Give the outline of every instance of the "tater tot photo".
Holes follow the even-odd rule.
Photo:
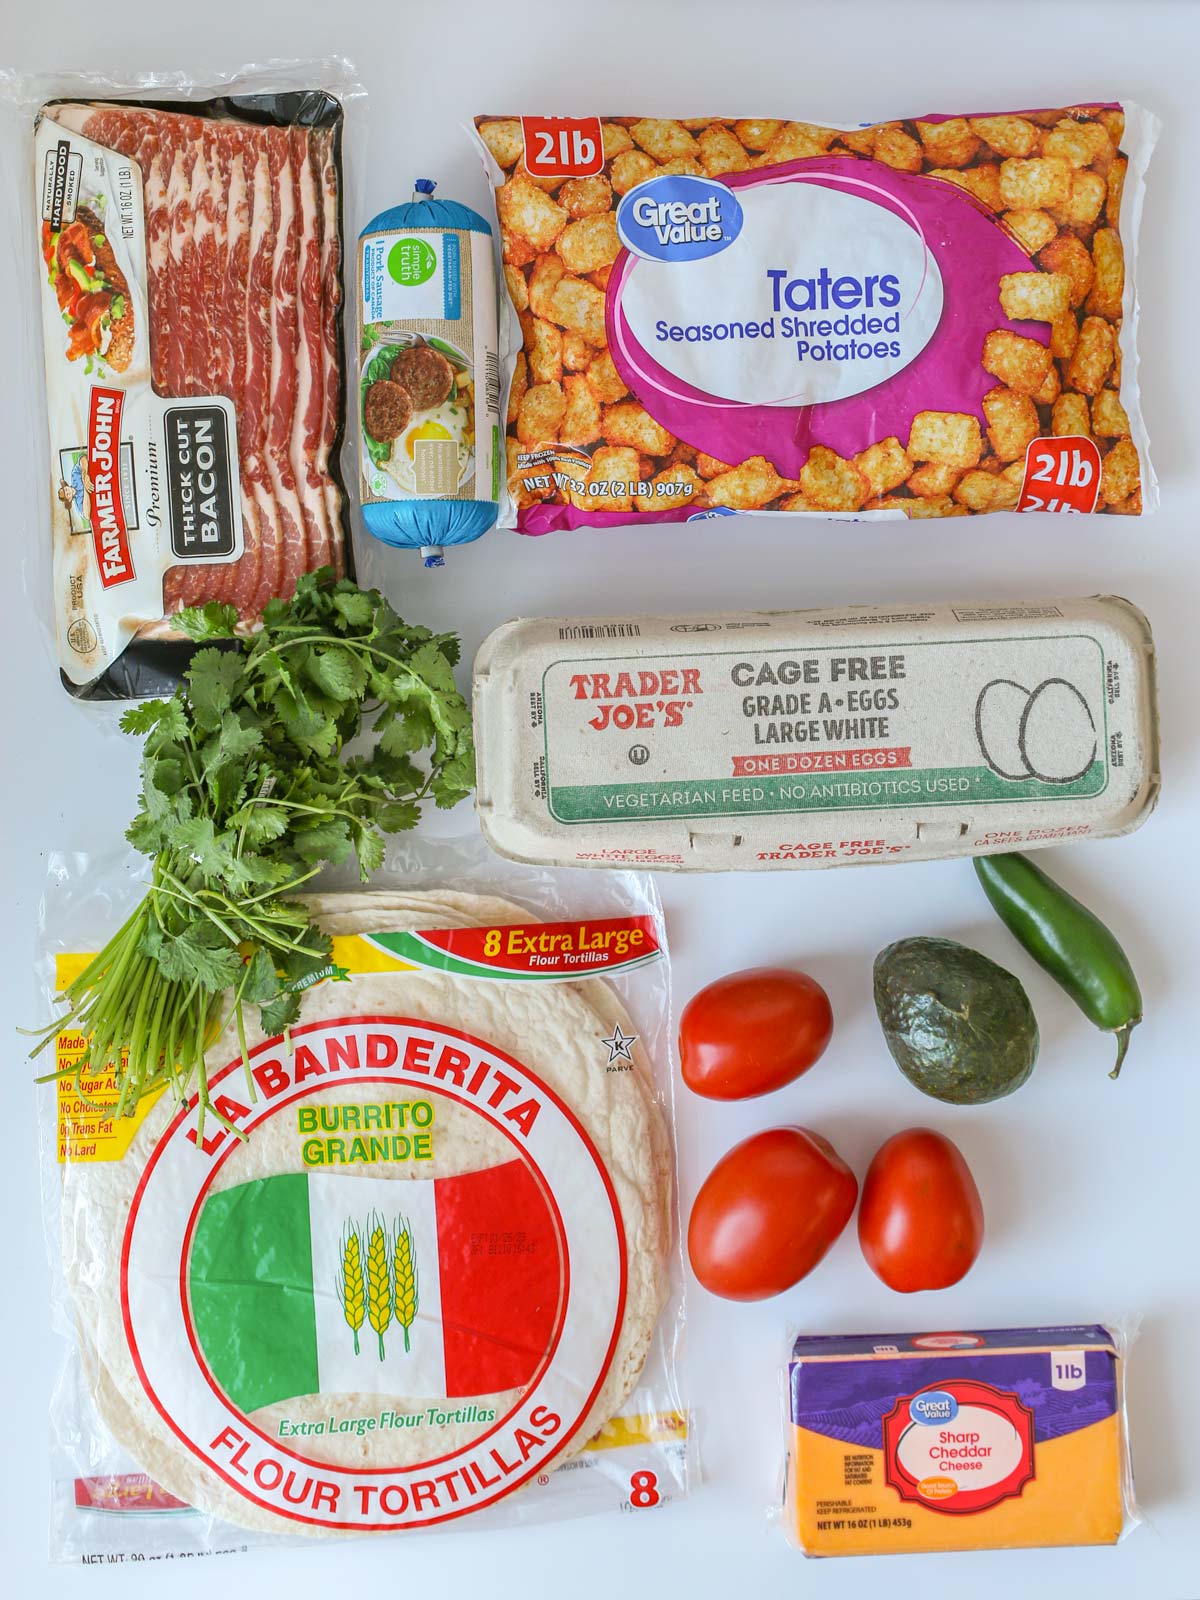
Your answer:
[[[1157,120],[1138,106],[1101,101],[922,115],[838,126],[795,116],[479,115],[475,126],[493,186],[505,313],[508,445],[522,452],[570,449],[578,466],[501,509],[506,525],[537,531],[644,519],[704,519],[732,538],[738,517],[767,514],[852,520],[957,517],[1046,508],[1031,475],[1050,449],[1087,462],[1088,486],[1052,497],[1055,509],[1137,516],[1158,503],[1136,383],[1136,229]]]

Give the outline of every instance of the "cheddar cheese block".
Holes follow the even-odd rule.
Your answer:
[[[789,1449],[784,1508],[790,1533],[806,1555],[821,1556],[1116,1543],[1132,1519],[1132,1485],[1124,1423],[1122,1342],[1106,1326],[1085,1325],[929,1334],[796,1338],[789,1369]]]

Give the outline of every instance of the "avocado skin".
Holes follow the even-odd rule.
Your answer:
[[[874,965],[874,1000],[890,1053],[906,1077],[924,1093],[949,1104],[983,1104],[1013,1092],[1028,1080],[1038,1055],[1039,1033],[1031,1005],[1020,980],[982,954],[950,939],[918,937],[899,941],[879,952]]]

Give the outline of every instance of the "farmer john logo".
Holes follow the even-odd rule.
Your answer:
[[[260,1508],[321,1530],[395,1529],[438,1523],[492,1504],[546,1470],[583,1425],[606,1380],[625,1313],[627,1248],[618,1200],[601,1157],[580,1121],[551,1088],[515,1057],[460,1031],[427,1020],[361,1016],[316,1022],[294,1029],[292,1054],[271,1039],[249,1053],[253,1103],[238,1059],[212,1076],[214,1101],[248,1144],[227,1131],[199,1138],[196,1106],[182,1108],[159,1137],[128,1215],[121,1255],[121,1301],[130,1353],[148,1401],[193,1454],[241,1496]],[[446,1166],[305,1164],[295,1136],[407,1138],[421,1121],[452,1131],[456,1155]],[[305,1443],[311,1434],[378,1434],[370,1465],[341,1466]],[[413,1460],[416,1418],[429,1433],[425,1459]],[[400,1409],[379,1409],[379,1395],[404,1395]]]
[[[903,1499],[949,1515],[980,1512],[1008,1498],[1019,1496],[1035,1475],[1033,1413],[1013,1394],[976,1381],[955,1381],[899,1398],[883,1420],[883,1445],[886,1480]]]
[[[742,231],[742,208],[735,194],[723,184],[690,175],[671,175],[639,185],[627,194],[618,209],[616,221],[620,238],[635,255],[651,260],[667,262],[687,262],[713,256],[728,248]]]
[[[93,385],[90,393],[87,462],[83,482],[88,488],[89,518],[100,582],[104,590],[131,581],[136,576],[130,547],[120,474],[121,422],[125,397],[123,391]]]

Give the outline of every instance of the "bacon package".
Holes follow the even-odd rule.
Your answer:
[[[269,599],[290,597],[299,574],[327,565],[344,571],[347,550],[345,492],[336,464],[345,415],[342,336],[341,103],[325,89],[187,100],[54,100],[42,106],[34,125],[40,282],[49,428],[55,627],[63,681],[75,695],[121,699],[155,691],[184,665],[190,648],[171,620],[179,608],[215,601],[234,605],[245,628],[253,628]]]
[[[863,518],[962,516],[996,510],[1136,514],[1153,509],[1157,495],[1137,398],[1133,264],[1145,170],[1158,122],[1139,107],[1109,103],[1002,114],[935,116],[841,129],[779,119],[480,116],[475,120],[494,186],[513,331],[507,428],[509,498],[501,522],[530,535],[579,526],[696,519],[763,511]]]

